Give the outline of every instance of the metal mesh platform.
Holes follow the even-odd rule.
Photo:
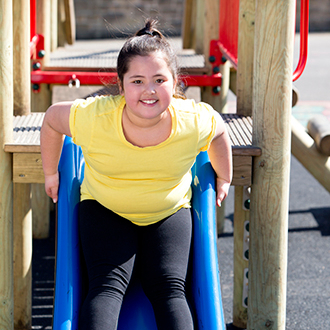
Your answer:
[[[77,41],[74,45],[70,46],[68,45],[62,48],[56,50],[50,54],[50,61],[45,69],[48,70],[90,70],[98,70],[103,69],[109,71],[115,71],[117,58],[120,49],[125,40],[118,40],[116,42],[104,40],[96,41],[91,41]],[[173,39],[172,42],[173,47],[178,56],[178,62],[179,66],[183,72],[206,72],[204,55],[195,54],[195,52],[191,50],[182,50],[178,40]]]
[[[10,152],[40,152],[40,131],[45,113],[31,113],[30,115],[24,116],[15,116],[13,119],[13,142],[5,145],[5,151]],[[222,117],[226,125],[230,138],[233,151],[233,155],[248,155],[253,156],[260,155],[260,149],[253,146],[252,143],[252,119],[248,116],[242,116],[234,114],[221,114]]]

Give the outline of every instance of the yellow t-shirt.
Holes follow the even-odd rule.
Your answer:
[[[74,143],[81,146],[85,160],[85,174],[81,189],[81,200],[94,199],[114,212],[138,225],[148,225],[161,220],[174,213],[182,207],[189,208],[191,195],[191,174],[190,170],[199,152],[207,150],[215,134],[216,124],[213,110],[209,105],[202,103],[196,103],[192,100],[173,99],[169,107],[172,120],[172,128],[170,136],[163,142],[155,146],[141,148],[133,145],[126,140],[122,128],[122,113],[126,102],[123,96],[117,96],[102,96],[75,101],[71,108],[70,117],[70,128]]]

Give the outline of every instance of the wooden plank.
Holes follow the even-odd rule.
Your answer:
[[[6,144],[5,143],[4,150],[5,152],[12,153],[40,153],[40,145],[29,145],[27,144],[21,145],[10,143]]]
[[[250,156],[233,156],[233,176],[232,185],[237,186],[247,186],[251,185],[252,181],[252,157]]]
[[[44,176],[42,166],[41,157],[40,153],[14,153],[13,162],[13,181],[19,183],[44,183]],[[251,172],[252,156],[233,156],[233,165],[234,173],[233,178],[232,185],[243,186],[251,184]]]
[[[13,182],[20,183],[44,183],[44,175],[42,166],[41,153],[13,153]]]

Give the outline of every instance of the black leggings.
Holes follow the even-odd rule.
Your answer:
[[[144,291],[152,304],[158,329],[192,330],[193,326],[192,316],[185,296],[185,286],[190,248],[192,227],[191,214],[190,209],[182,209],[164,220],[148,226],[138,226],[112,212],[95,201],[87,200],[80,203],[79,229],[83,253],[87,267],[89,283],[89,289],[80,314],[80,330],[108,330],[116,329],[122,301],[133,272],[137,272]]]

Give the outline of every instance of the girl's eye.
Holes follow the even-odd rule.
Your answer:
[[[133,83],[136,84],[140,84],[143,82],[140,80],[134,80]]]
[[[160,78],[156,80],[156,83],[160,84],[164,82],[165,80]]]

